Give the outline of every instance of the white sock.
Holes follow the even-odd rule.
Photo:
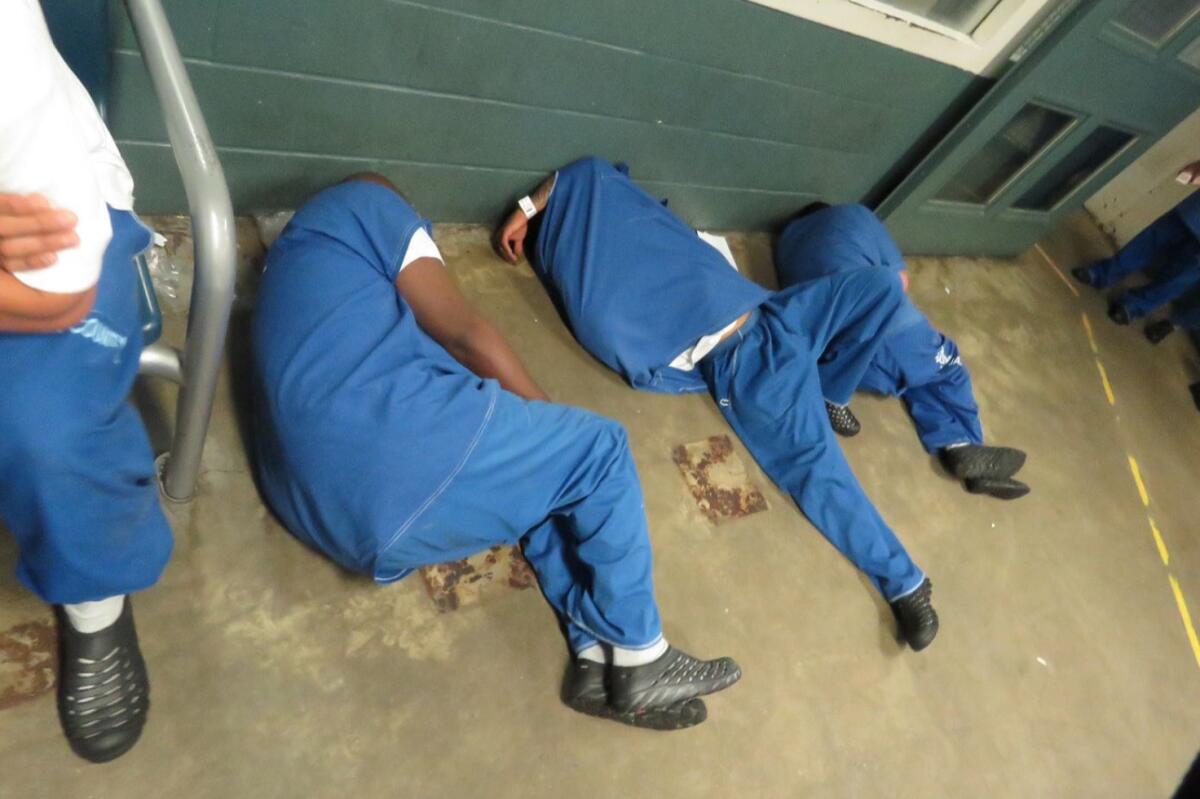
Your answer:
[[[627,667],[644,665],[653,662],[663,655],[668,650],[668,644],[665,638],[660,638],[656,643],[648,647],[640,649],[630,649],[613,646],[613,665]]]
[[[607,658],[603,647],[599,643],[595,643],[578,652],[576,658],[603,664],[607,664]]]
[[[123,594],[101,600],[72,604],[64,604],[63,608],[71,625],[76,631],[87,634],[95,633],[105,629],[113,624],[120,616],[123,610],[125,598]]]
[[[967,446],[971,442],[965,441],[959,442],[950,444],[945,446],[944,449],[949,450]]]

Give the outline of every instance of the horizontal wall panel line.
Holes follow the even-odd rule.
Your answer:
[[[559,31],[536,27],[492,17],[405,0],[387,0],[390,4],[410,7],[433,13],[442,14],[500,26],[529,33],[559,38],[569,41],[607,49],[627,55],[683,65],[697,69],[749,80],[800,92],[828,97],[873,107],[881,105],[877,99],[866,99],[854,96],[814,89],[808,86],[773,79],[751,73],[741,72],[701,62],[676,58],[649,51],[580,36]]]
[[[663,130],[673,130],[702,134],[718,138],[824,153],[844,155],[868,155],[872,150],[839,148],[816,144],[793,142],[646,119],[557,107],[523,103],[465,94],[452,93],[374,81],[354,79],[315,73],[227,63],[198,58],[184,58],[185,64],[223,71],[244,72],[303,81],[313,81],[342,86],[491,105],[503,108],[541,112],[594,120],[613,120]],[[140,51],[119,48],[114,54],[141,60]]]
[[[330,161],[338,161],[357,164],[391,164],[407,166],[499,173],[514,175],[528,175],[535,180],[546,177],[553,169],[541,170],[521,169],[502,166],[423,161],[395,158],[344,155],[263,148],[217,145],[218,154],[225,152],[246,155],[259,155]],[[631,175],[635,181],[644,186],[652,185],[682,189],[690,189],[781,197],[816,196],[805,192],[734,186],[729,186],[655,179],[638,180],[635,172]],[[121,144],[170,150],[169,142],[123,138],[116,141]]]

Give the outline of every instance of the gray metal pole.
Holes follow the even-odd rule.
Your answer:
[[[184,375],[176,412],[174,441],[163,476],[163,493],[173,501],[187,501],[193,496],[210,418],[233,298],[236,264],[236,238],[232,205],[224,175],[174,38],[159,0],[125,0],[144,60],[162,108],[171,145],[182,176],[193,227],[195,273],[183,359]]]

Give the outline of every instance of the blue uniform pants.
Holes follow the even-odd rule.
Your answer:
[[[829,425],[823,399],[831,394],[846,402],[863,377],[886,331],[905,299],[897,275],[880,269],[859,269],[811,281],[777,293],[744,326],[701,361],[700,368],[712,394],[729,424],[772,480],[791,495],[808,518],[831,543],[872,580],[885,598],[891,601],[917,588],[925,577],[871,503],[852,472]],[[839,352],[837,369],[830,369],[830,386],[823,386],[816,358],[830,346]]]
[[[1133,318],[1144,316],[1161,306],[1178,298],[1191,289],[1200,284],[1200,242],[1175,209],[1166,213],[1131,240],[1112,257],[1098,262],[1091,267],[1092,282],[1099,288],[1109,287],[1129,275],[1161,262],[1161,271],[1155,280],[1145,286],[1125,292],[1119,300]]]
[[[77,603],[133,592],[156,583],[173,547],[170,530],[160,507],[152,453],[141,420],[127,400],[137,374],[142,342],[134,255],[150,245],[150,233],[130,213],[112,211],[113,239],[107,250],[93,310],[84,321],[65,333],[39,334],[0,334],[0,518],[16,537],[19,550],[17,577],[32,591],[50,603]]]
[[[643,648],[656,644],[662,633],[653,587],[651,549],[640,484],[623,429],[618,423],[577,408],[526,400],[500,391],[487,424],[462,467],[407,528],[400,531],[380,554],[379,580],[397,579],[417,567],[462,558],[497,544],[523,543],[523,553],[536,573],[544,595],[564,623],[573,652],[600,641],[628,648]]]
[[[899,395],[905,403],[926,452],[933,453],[949,445],[963,443],[982,444],[983,434],[970,376],[953,341],[938,331],[923,316],[920,321],[892,333],[885,338],[859,386],[863,390],[885,395]]]

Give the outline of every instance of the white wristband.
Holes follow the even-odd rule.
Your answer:
[[[527,219],[532,219],[538,212],[536,207],[529,196],[527,195],[518,200],[518,206]]]

